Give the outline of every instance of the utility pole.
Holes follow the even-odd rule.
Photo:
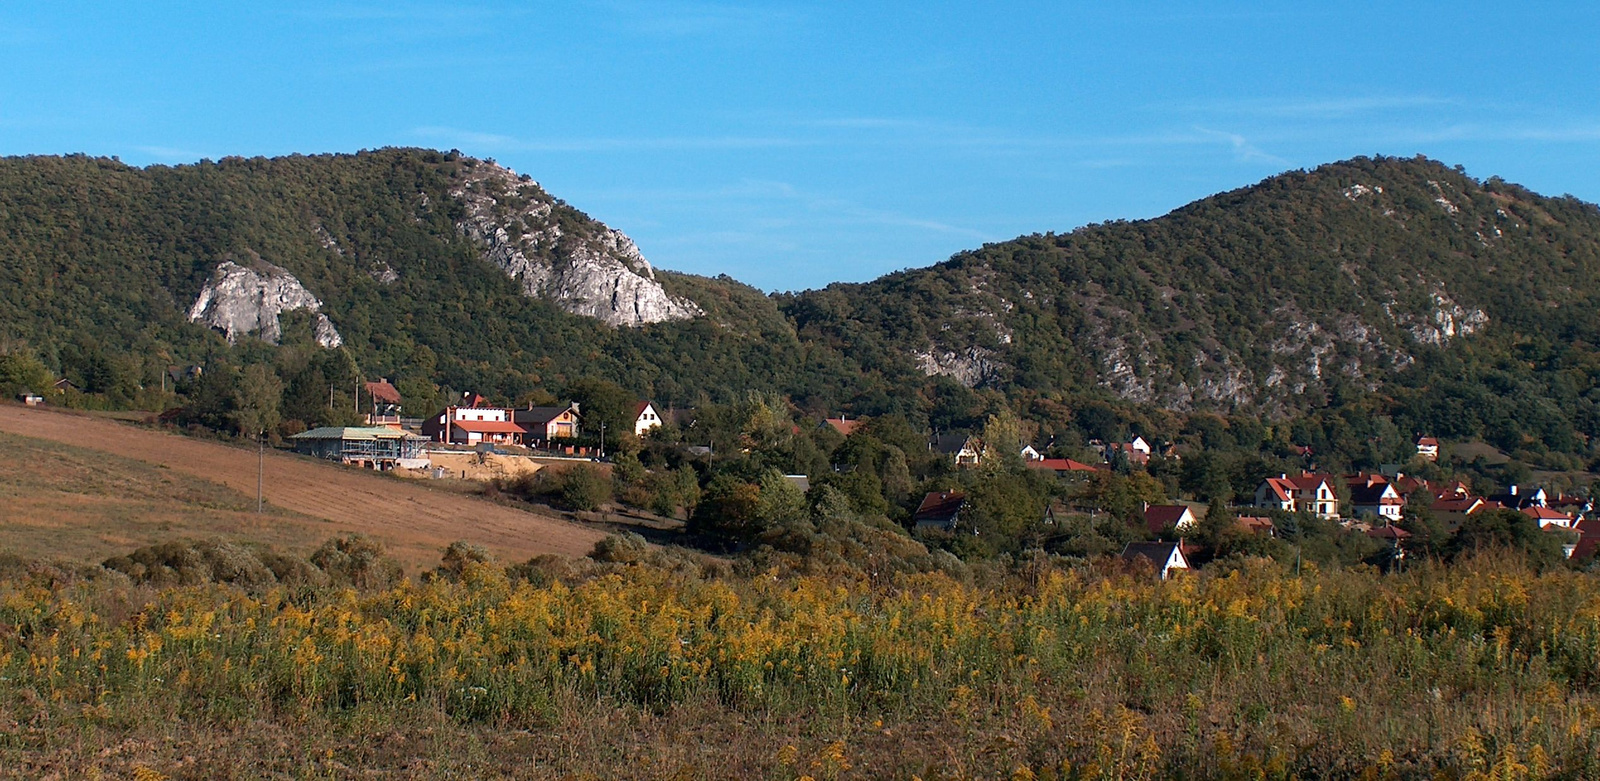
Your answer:
[[[263,487],[264,483],[264,430],[258,433],[258,502],[257,513],[263,513],[264,497]]]
[[[599,458],[603,461],[605,457],[604,445],[605,443],[605,424],[602,420],[599,425],[600,429],[599,454]]]

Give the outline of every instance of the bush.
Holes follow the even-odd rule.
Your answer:
[[[562,476],[561,489],[562,500],[573,509],[584,511],[596,510],[613,499],[613,489],[611,479],[595,467],[587,464],[576,466],[566,470]]]
[[[333,583],[364,589],[379,589],[391,587],[402,579],[403,571],[398,562],[387,556],[381,544],[358,533],[326,541],[309,559],[328,576]]]

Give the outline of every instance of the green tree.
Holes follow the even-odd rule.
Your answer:
[[[583,511],[595,511],[612,500],[614,494],[612,480],[597,467],[589,464],[578,464],[567,469],[562,474],[561,495],[564,502],[572,508]]]
[[[263,364],[254,364],[249,366],[240,374],[238,383],[234,390],[234,403],[231,415],[235,426],[241,434],[253,437],[262,435],[275,429],[280,419],[280,406],[283,390],[283,383],[271,368]]]

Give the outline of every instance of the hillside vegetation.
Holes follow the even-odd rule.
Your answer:
[[[576,395],[583,382],[601,381],[672,407],[737,402],[750,392],[778,393],[808,413],[894,414],[942,430],[973,428],[1008,406],[1042,437],[1113,437],[1133,431],[1174,436],[1198,415],[1294,426],[1279,435],[1349,462],[1398,462],[1413,434],[1479,439],[1554,468],[1584,467],[1600,425],[1600,336],[1592,312],[1600,294],[1600,210],[1574,199],[1544,197],[1496,179],[1482,181],[1425,159],[1362,158],[1282,175],[1145,221],[1109,223],[984,246],[928,268],[796,294],[767,296],[733,280],[659,272],[660,285],[705,312],[691,319],[620,328],[563,311],[554,301],[528,296],[463,229],[469,205],[452,193],[490,164],[449,152],[389,149],[352,155],[221,160],[188,166],[138,168],[81,156],[0,159],[0,338],[8,356],[36,354],[44,371],[67,377],[100,403],[151,407],[203,401],[228,389],[227,367],[267,362],[284,383],[284,421],[337,423],[328,401],[362,378],[391,377],[420,415],[465,389],[505,402]],[[184,316],[216,264],[265,261],[293,273],[317,298],[346,341],[336,352],[314,346],[310,314],[287,313],[282,348],[247,339],[235,346]],[[536,187],[498,202],[494,225],[524,236],[527,209],[544,208],[561,241],[590,241],[610,230]],[[163,367],[190,364],[222,368],[212,387],[180,387],[181,397],[158,395]],[[30,374],[0,365],[0,385],[14,392]],[[227,410],[200,410],[192,419],[223,427]]]

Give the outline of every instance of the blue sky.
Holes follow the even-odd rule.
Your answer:
[[[632,236],[656,266],[704,274],[725,273],[768,290],[813,287],[937,262],[960,250],[1036,231],[1065,231],[1097,220],[1151,217],[1211,193],[1250,184],[1275,173],[1362,154],[1429,155],[1483,178],[1495,174],[1546,193],[1600,200],[1600,9],[1581,2],[1265,2],[715,3],[618,1],[595,3],[10,3],[0,6],[0,155],[84,152],[138,164],[191,162],[204,157],[345,151],[395,145],[460,149],[530,174],[554,194]]]

